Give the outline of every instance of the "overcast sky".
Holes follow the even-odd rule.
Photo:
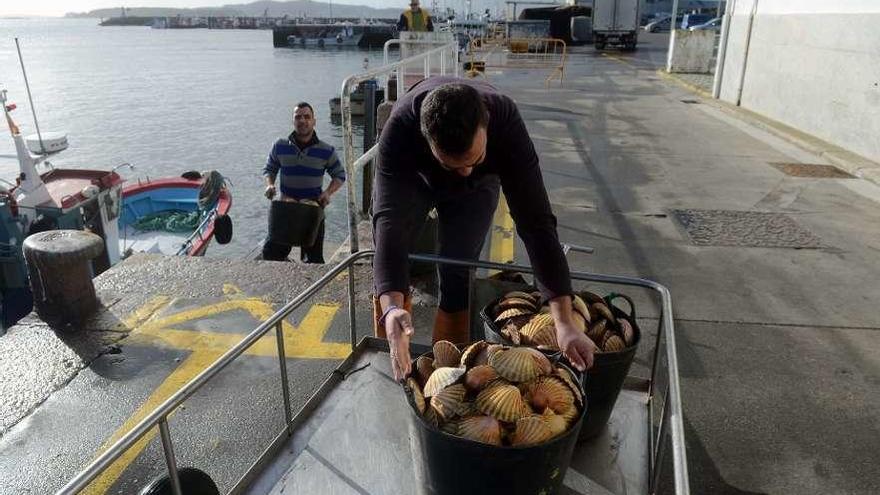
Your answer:
[[[250,3],[246,0],[237,1],[233,0],[28,0],[0,0],[0,17],[9,16],[60,16],[70,12],[84,12],[101,8],[117,8],[124,5],[128,7],[175,7],[179,8],[198,7],[215,7],[227,4]],[[331,0],[336,4],[343,4],[366,5],[379,8],[388,7],[404,7],[409,4],[408,0]],[[446,5],[457,8],[459,4],[463,4],[463,0],[440,0],[437,5]],[[421,0],[426,7],[431,7],[431,0]],[[484,1],[474,1],[474,5],[488,3]]]

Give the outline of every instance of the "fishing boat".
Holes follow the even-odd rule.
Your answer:
[[[7,90],[0,88],[0,101],[15,148],[14,160],[0,162],[0,306],[2,313],[0,333],[31,311],[32,300],[22,248],[25,238],[36,233],[58,229],[86,230],[101,236],[105,249],[92,263],[92,272],[96,276],[135,251],[188,256],[202,256],[213,238],[222,244],[231,241],[231,221],[227,215],[231,206],[231,192],[218,172],[204,173],[188,172],[182,177],[140,181],[123,188],[124,179],[116,171],[127,163],[108,170],[55,168],[50,160],[69,147],[67,137],[64,133],[39,133],[25,138],[10,114],[17,106],[8,101]]]

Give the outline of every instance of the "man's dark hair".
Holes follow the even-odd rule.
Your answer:
[[[313,107],[308,103],[303,101],[296,104],[293,111],[294,112],[299,108],[304,108],[302,107],[308,108],[314,117],[315,113]]]
[[[455,156],[466,152],[471,146],[478,128],[488,126],[488,112],[482,98],[476,89],[465,84],[451,83],[436,88],[426,96],[421,105],[420,127],[422,135],[436,148],[446,154]]]

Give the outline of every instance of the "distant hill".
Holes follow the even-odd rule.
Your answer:
[[[196,17],[219,16],[237,16],[260,17],[266,12],[269,17],[281,17],[285,15],[292,17],[330,17],[330,7],[329,2],[319,2],[308,0],[298,0],[281,2],[264,0],[246,4],[231,4],[218,7],[184,8],[133,7],[124,9],[127,16],[144,17],[170,17],[177,16]],[[398,18],[403,9],[378,9],[363,5],[346,5],[333,3],[332,8],[332,17]],[[121,13],[121,8],[109,8],[80,13],[68,13],[64,17],[73,18],[100,18],[119,17]]]

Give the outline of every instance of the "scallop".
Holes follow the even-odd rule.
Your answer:
[[[486,387],[490,382],[498,378],[498,375],[494,368],[488,365],[479,365],[472,368],[466,372],[464,384],[467,388],[473,391],[479,391]]]
[[[448,434],[457,436],[459,433],[459,428],[460,422],[456,420],[452,420],[444,423],[440,426],[440,430]]]
[[[530,338],[529,344],[545,349],[556,351],[560,350],[559,349],[556,338],[556,331],[554,326],[545,326],[538,330],[536,334]]]
[[[414,402],[419,413],[422,414],[425,412],[426,404],[425,398],[422,393],[421,389],[418,383],[414,378],[409,377],[406,382],[407,386],[411,389],[413,397]]]
[[[516,428],[511,438],[511,444],[515,446],[522,446],[538,444],[548,440],[554,436],[550,428],[541,416],[535,415],[521,418],[517,421]]]
[[[620,329],[621,335],[626,346],[627,347],[632,346],[635,340],[635,332],[632,323],[628,320],[624,318],[619,318],[618,322]]]
[[[542,419],[545,421],[553,436],[556,436],[566,431],[569,422],[561,415],[556,414],[551,408],[547,408],[542,415]]]
[[[594,303],[590,306],[596,316],[609,320],[613,324],[616,320],[613,313],[607,305],[603,303]]]
[[[495,323],[499,323],[510,318],[518,316],[526,315],[530,315],[534,313],[534,311],[528,309],[518,308],[510,308],[503,311],[494,319]]]
[[[489,344],[485,340],[480,340],[467,346],[461,354],[460,365],[466,368],[470,368],[474,366],[474,362],[481,353]]]
[[[455,384],[444,389],[435,395],[430,400],[430,405],[435,411],[444,421],[448,421],[457,416],[464,410],[464,399],[467,392],[463,384]]]
[[[538,366],[540,371],[540,375],[547,375],[552,374],[553,370],[553,366],[552,364],[545,354],[538,350],[533,348],[525,348],[532,356]]]
[[[542,371],[541,367],[528,348],[521,347],[500,350],[491,356],[489,360],[489,365],[493,367],[500,376],[512,382],[521,382],[530,380],[540,375]]]
[[[574,406],[575,399],[573,394],[568,385],[559,379],[547,376],[549,377],[540,377],[531,383],[525,395],[525,399],[535,410],[542,411],[548,408],[559,414],[563,413]]]
[[[533,316],[528,323],[523,326],[520,330],[521,333],[529,336],[535,333],[539,329],[545,326],[554,325],[553,316],[547,313],[544,313]]]
[[[415,369],[416,375],[420,384],[424,387],[434,370],[433,359],[424,355],[416,358]]]
[[[463,417],[458,423],[458,433],[461,437],[480,442],[492,445],[500,446],[502,433],[501,426],[498,420],[491,416],[485,415]]]
[[[578,295],[574,295],[572,300],[572,304],[574,311],[578,314],[583,317],[587,324],[589,324],[591,320],[591,315],[589,311],[588,307],[584,300]]]
[[[455,345],[448,341],[442,340],[437,342],[433,345],[434,363],[435,368],[446,367],[454,367],[458,366],[461,359],[461,353]]]
[[[608,352],[616,352],[624,350],[626,346],[622,338],[615,334],[611,334],[610,332],[606,334],[604,340],[603,338],[602,350]]]
[[[425,397],[432,397],[447,387],[455,383],[465,372],[465,368],[455,367],[443,367],[435,370],[431,375],[424,387],[423,392]]]
[[[589,326],[586,333],[587,335],[596,345],[601,347],[600,345],[605,334],[607,330],[608,321],[604,319],[600,319]]]
[[[439,428],[442,422],[441,418],[438,415],[435,410],[431,407],[427,407],[422,417],[423,417],[426,422],[430,424],[436,428]]]
[[[484,414],[492,416],[500,421],[509,422],[514,422],[522,416],[526,407],[519,390],[516,386],[507,384],[496,384],[485,389],[478,394],[475,401],[477,409]]]
[[[572,393],[578,406],[583,408],[583,392],[579,384],[574,379],[569,371],[561,367],[556,367],[554,371],[553,375],[561,380],[568,386]]]
[[[522,342],[522,336],[519,330],[512,326],[505,326],[501,331],[502,337],[506,339],[510,342],[515,345],[520,345]]]
[[[537,309],[535,302],[530,299],[518,298],[507,298],[509,299],[504,299],[499,302],[496,307],[496,314],[508,309],[515,308],[527,309],[534,313]]]
[[[538,299],[535,298],[532,293],[529,293],[521,291],[513,291],[504,295],[502,299],[524,299],[529,300],[535,303]]]

